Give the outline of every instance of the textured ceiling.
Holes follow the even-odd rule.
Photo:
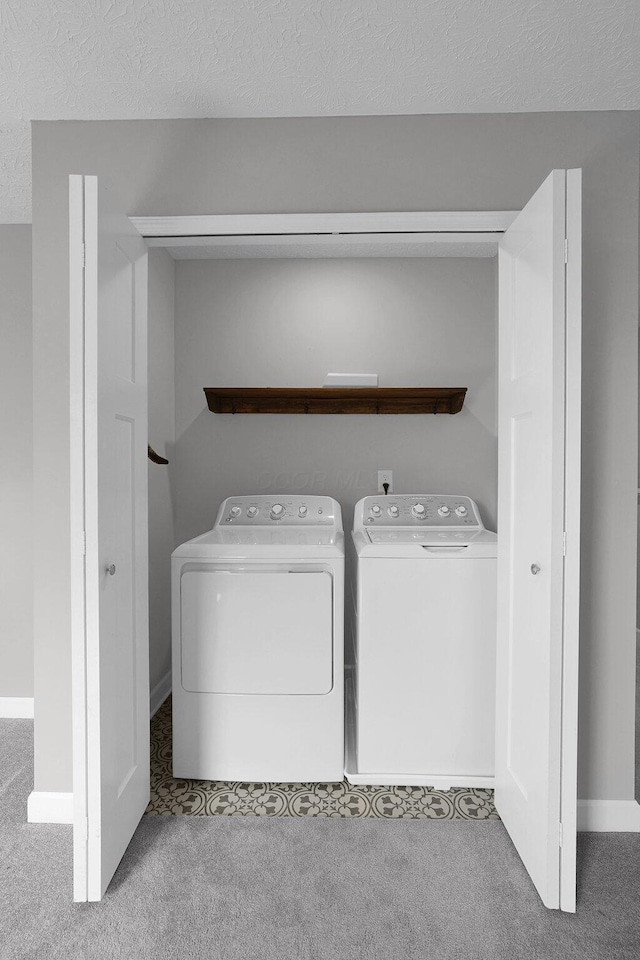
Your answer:
[[[0,0],[0,223],[30,220],[29,119],[94,119],[356,115],[640,108],[640,0]]]

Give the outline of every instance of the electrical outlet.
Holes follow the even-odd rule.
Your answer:
[[[378,492],[383,494],[385,493],[384,484],[388,482],[388,493],[393,493],[393,470],[378,470]]]

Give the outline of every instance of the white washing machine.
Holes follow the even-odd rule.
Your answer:
[[[347,674],[347,780],[357,784],[429,785],[444,789],[454,786],[493,787],[494,765],[497,536],[484,528],[476,503],[467,497],[446,495],[391,495],[364,498],[356,505],[352,541],[354,575],[350,623],[354,664]]]
[[[343,642],[344,580],[344,541],[340,504],[328,497],[277,496],[235,497],[224,500],[212,530],[178,547],[172,555],[173,768],[175,777],[221,780],[260,781],[339,781],[344,777]]]

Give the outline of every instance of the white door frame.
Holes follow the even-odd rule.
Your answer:
[[[83,177],[74,177],[69,180],[69,240],[70,322],[70,522],[71,586],[72,685],[73,785],[73,867],[74,871],[73,884],[74,894],[77,900],[81,890],[87,898],[87,856],[88,802],[87,776],[88,754],[86,713],[75,708],[75,704],[85,704],[87,700],[87,652],[84,640],[86,631],[85,516],[85,389],[84,316],[84,292],[86,280],[84,266],[84,231],[80,228],[84,218],[84,190]]]
[[[165,247],[211,247],[215,257],[215,238],[234,238],[237,245],[261,239],[262,243],[280,242],[287,236],[294,257],[296,237],[308,243],[313,237],[343,241],[348,250],[348,241],[358,237],[384,243],[392,234],[397,239],[410,236],[435,239],[450,243],[451,256],[456,256],[456,250],[473,239],[492,245],[512,223],[519,211],[415,211],[407,212],[174,216],[132,217],[131,221],[150,246]],[[565,279],[567,348],[573,367],[565,372],[575,384],[580,382],[581,298],[581,260],[579,255],[573,258]],[[567,648],[571,656],[577,655],[577,644],[567,644],[563,653],[563,692],[575,721],[562,728],[563,784],[567,789],[575,785],[577,760],[577,686],[567,686],[564,677],[573,675],[575,664],[566,663]],[[579,599],[579,544],[567,544],[567,557],[564,613],[565,629],[577,630],[577,610]],[[580,435],[571,426],[580,423],[580,412],[569,405],[573,398],[569,396],[567,407],[567,432],[565,448],[565,486],[569,489],[580,483]],[[579,234],[581,226],[581,188],[580,171],[571,171],[573,178],[568,178],[567,217]],[[575,897],[575,875],[564,876],[561,871],[561,900],[570,909]],[[566,529],[579,529],[580,497],[566,503]],[[561,818],[566,832],[564,843],[575,850],[576,811]]]
[[[150,246],[171,246],[176,238],[187,238],[191,245],[206,244],[211,237],[236,236],[263,236],[357,234],[420,233],[455,233],[493,234],[505,232],[520,211],[445,211],[441,212],[415,211],[411,212],[252,214],[130,217],[131,221]]]
[[[416,212],[216,215],[131,217],[131,221],[150,247],[165,247],[175,259],[226,259],[235,258],[368,256],[393,257],[493,257],[497,255],[498,240],[517,215],[518,211]]]
[[[569,169],[566,174],[565,323],[565,384],[570,383],[573,389],[565,392],[564,469],[564,520],[565,540],[562,669],[562,690],[563,720],[561,732],[562,775],[560,820],[563,833],[560,855],[560,908],[573,912],[576,908],[576,879],[575,872],[577,833],[578,697],[579,622],[581,545],[580,540],[581,506],[582,330],[582,169]],[[576,804],[568,810],[562,807],[562,798],[571,790],[576,790]],[[568,256],[573,238],[578,238],[574,248]],[[577,490],[579,494],[567,496],[567,492]],[[568,874],[565,864],[571,864]]]

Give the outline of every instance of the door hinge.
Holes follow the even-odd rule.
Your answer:
[[[86,558],[86,531],[83,530],[74,537],[72,541],[73,556],[77,558]]]
[[[568,262],[568,240],[566,237],[564,240],[564,261],[566,265]]]
[[[560,821],[559,826],[558,836],[559,842],[559,846],[562,847],[563,845],[563,825]]]

